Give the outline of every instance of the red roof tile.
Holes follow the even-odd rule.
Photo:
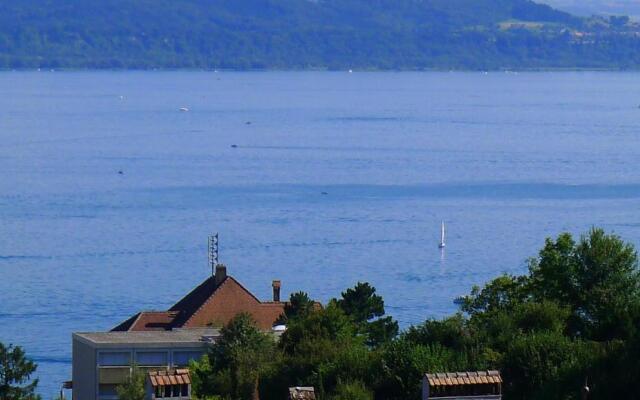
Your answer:
[[[151,371],[147,374],[150,382],[153,387],[162,386],[174,385],[179,384],[189,384],[191,383],[188,369],[179,369],[175,370],[169,371],[164,370],[156,371]]]
[[[502,383],[502,380],[498,371],[477,371],[475,372],[465,372],[443,373],[425,374],[430,386],[464,385]]]
[[[243,312],[249,313],[254,319],[259,328],[266,330],[270,329],[284,312],[284,302],[262,302],[233,278],[228,276],[217,286],[213,275],[206,280],[166,311],[141,312],[128,319],[113,329],[115,331],[133,331],[170,330],[176,328],[183,328],[214,326],[223,326],[237,314]]]

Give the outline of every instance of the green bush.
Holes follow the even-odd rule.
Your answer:
[[[330,398],[332,400],[373,400],[373,394],[362,382],[356,381],[351,382],[346,382],[348,383],[339,382],[336,387],[335,392]]]

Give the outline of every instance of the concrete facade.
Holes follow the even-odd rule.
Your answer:
[[[205,353],[209,345],[219,337],[219,331],[215,329],[180,329],[170,331],[73,333],[73,353],[72,375],[73,379],[73,400],[117,400],[115,386],[126,381],[135,365],[145,373],[162,370],[167,371],[186,366],[190,359],[198,359]]]

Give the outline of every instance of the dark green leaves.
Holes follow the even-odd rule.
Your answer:
[[[397,322],[390,317],[373,319],[385,315],[384,302],[381,296],[377,295],[375,288],[368,283],[364,283],[358,282],[354,288],[351,288],[342,293],[342,298],[337,301],[337,305],[354,321],[360,332],[366,336],[367,343],[371,346],[377,346],[394,338],[398,333],[399,328]]]
[[[198,396],[212,396],[217,395],[224,398],[248,400],[257,398],[261,378],[278,362],[278,355],[276,351],[275,340],[271,335],[261,332],[250,315],[241,313],[234,318],[221,330],[221,336],[202,360],[191,364],[192,372],[194,376],[194,389]]]
[[[40,398],[35,392],[38,382],[37,378],[30,382],[31,375],[35,372],[37,365],[32,361],[28,359],[22,347],[9,345],[8,347],[0,343],[0,400],[36,400]]]
[[[314,303],[309,297],[307,293],[299,291],[301,292],[292,293],[289,300],[285,306],[285,314],[286,320],[293,319],[306,316],[312,311],[314,307]]]
[[[552,301],[569,308],[572,314],[569,328],[572,335],[595,340],[606,340],[629,337],[633,332],[631,317],[640,304],[640,282],[637,254],[632,246],[623,242],[617,235],[608,235],[601,229],[594,228],[576,244],[569,234],[561,234],[555,242],[548,239],[538,258],[531,260],[529,282],[531,295],[534,299]]]

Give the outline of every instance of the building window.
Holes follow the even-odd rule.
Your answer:
[[[203,351],[175,351],[173,354],[173,366],[187,366],[190,360],[196,360],[200,359],[203,355]]]
[[[129,366],[131,359],[131,354],[128,352],[99,352],[99,366]]]
[[[99,386],[98,393],[100,397],[108,397],[117,396],[117,392],[116,389],[117,385],[113,384],[100,384]]]
[[[137,365],[142,366],[166,366],[168,363],[168,356],[167,352],[136,352],[136,361]]]
[[[157,386],[155,389],[155,399],[176,398],[188,398],[189,394],[189,384],[181,384],[179,385],[175,385]]]

